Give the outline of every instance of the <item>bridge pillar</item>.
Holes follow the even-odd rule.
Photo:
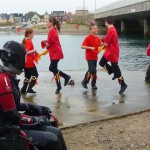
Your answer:
[[[144,18],[144,36],[149,36],[150,34],[150,19],[148,18]]]
[[[126,31],[126,29],[125,20],[121,20],[121,33],[125,33]]]

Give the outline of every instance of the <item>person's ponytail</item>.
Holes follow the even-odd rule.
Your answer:
[[[59,32],[60,32],[60,24],[57,20],[56,25],[56,27]]]
[[[53,26],[56,27],[59,32],[60,32],[60,27],[61,29],[60,24],[60,22],[55,18],[54,17],[50,17],[49,20],[51,22],[53,22]]]
[[[24,39],[23,38],[22,43],[24,46],[27,38],[28,38],[29,34],[32,34],[33,33],[33,29],[29,28],[25,30]]]
[[[24,37],[22,41],[22,44],[25,45],[26,38]]]

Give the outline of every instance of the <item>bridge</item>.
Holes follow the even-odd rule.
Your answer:
[[[108,5],[104,7],[100,8],[95,11],[94,18],[97,25],[101,25],[104,24],[104,18],[106,18],[108,16],[113,16],[115,20],[115,25],[117,28],[121,33],[124,33],[137,30],[142,31],[146,37],[147,36],[150,35],[150,0],[120,0]]]

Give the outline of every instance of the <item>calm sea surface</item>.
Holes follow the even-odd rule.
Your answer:
[[[145,71],[150,63],[150,59],[146,55],[146,50],[147,46],[150,41],[150,38],[146,38],[137,36],[120,36],[119,39],[120,46],[121,52],[120,57],[120,61],[119,63],[122,69],[129,70],[140,70]],[[83,41],[86,35],[60,35],[60,39],[63,50],[64,55],[64,59],[60,61],[59,66],[60,69],[65,70],[73,71],[86,70],[87,68],[87,64],[85,60],[84,54],[84,50],[80,48]],[[14,40],[20,42],[22,41],[23,37],[23,35],[19,35],[9,32],[0,32],[0,48],[2,48],[5,42],[9,40]],[[39,62],[38,67],[37,65],[39,71],[48,71],[49,64],[50,62],[48,54],[47,56],[43,56],[41,60]],[[35,35],[33,40],[35,48],[37,51],[41,52],[43,51],[40,45],[41,41],[46,39],[48,35]],[[102,56],[102,53],[100,54],[99,55],[99,60]],[[98,68],[100,68],[99,65]]]

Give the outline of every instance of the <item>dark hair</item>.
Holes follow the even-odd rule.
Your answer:
[[[57,29],[60,33],[60,23],[57,19],[53,17],[49,17],[49,21],[52,22],[53,22],[53,24]]]
[[[28,35],[33,33],[33,29],[29,28],[25,30],[25,35],[23,36],[25,36],[23,40],[22,39],[22,44],[25,45],[26,37],[27,39]]]
[[[93,24],[89,26],[89,30],[92,30],[93,27],[97,25]]]
[[[107,23],[113,25],[114,24],[114,20],[113,16],[107,16],[109,17],[105,18],[105,21],[109,22]]]

